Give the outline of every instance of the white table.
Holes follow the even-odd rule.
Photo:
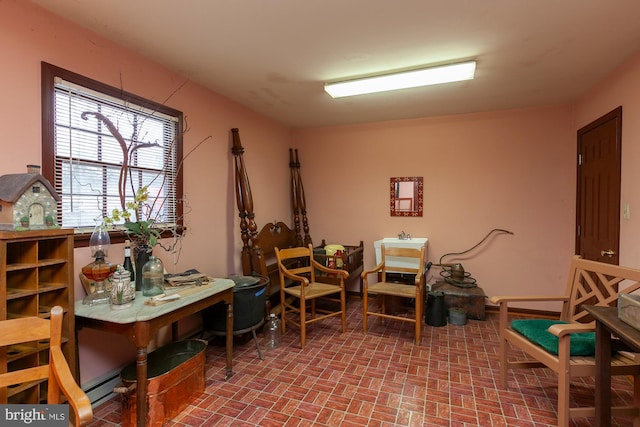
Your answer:
[[[144,297],[141,292],[137,292],[132,306],[126,309],[112,310],[110,304],[98,305],[94,306],[84,305],[81,300],[75,302],[76,329],[84,327],[125,335],[136,347],[136,379],[137,383],[136,394],[136,414],[138,426],[145,426],[148,411],[146,399],[147,389],[147,347],[159,329],[168,325],[173,325],[179,320],[202,310],[219,302],[227,303],[226,338],[226,380],[232,375],[233,327],[233,288],[235,283],[231,280],[215,278],[213,282],[200,286],[198,291],[189,294],[183,297],[155,306],[143,303],[150,297]],[[177,339],[177,330],[173,328],[173,340]]]

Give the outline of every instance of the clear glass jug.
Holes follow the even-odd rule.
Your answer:
[[[269,316],[264,328],[264,344],[267,349],[273,349],[279,347],[281,343],[282,338],[281,331],[281,326],[280,320],[276,315],[272,313]]]
[[[143,296],[155,296],[164,293],[164,267],[162,261],[155,256],[152,255],[147,263],[145,263],[142,269],[142,288]]]

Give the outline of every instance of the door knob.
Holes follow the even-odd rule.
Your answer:
[[[602,250],[601,252],[601,256],[606,256],[610,257],[610,258],[616,254],[616,252],[610,249],[611,250]]]

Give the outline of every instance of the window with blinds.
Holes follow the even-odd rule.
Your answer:
[[[148,186],[149,198],[133,220],[153,220],[160,228],[174,228],[178,226],[180,216],[179,201],[182,195],[181,181],[178,176],[181,153],[181,113],[82,77],[54,67],[47,73],[51,79],[49,107],[49,120],[44,120],[51,128],[43,131],[43,173],[53,184],[61,199],[58,207],[59,223],[63,226],[89,231],[114,209],[123,210],[121,192],[125,202],[130,202],[141,187]],[[117,138],[107,125],[107,121],[113,124],[121,138]],[[122,165],[126,158],[129,172],[122,177]],[[47,150],[52,154],[51,162],[47,161]],[[45,141],[47,133],[51,141]],[[46,95],[43,88],[43,101]]]

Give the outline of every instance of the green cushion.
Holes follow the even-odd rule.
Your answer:
[[[558,337],[550,333],[547,329],[554,324],[566,324],[567,322],[555,320],[539,319],[522,319],[512,321],[511,328],[518,332],[534,343],[538,345],[554,355],[558,355]],[[571,334],[570,341],[570,356],[593,356],[595,353],[595,332],[578,333]]]

